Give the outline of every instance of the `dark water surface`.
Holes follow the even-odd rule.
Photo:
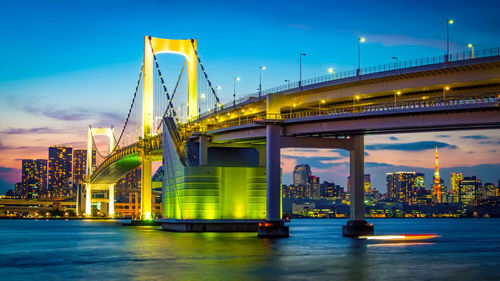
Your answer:
[[[383,219],[371,220],[375,225],[375,234],[434,233],[442,236],[431,243],[413,244],[370,242],[349,239],[341,237],[341,227],[347,220],[304,220],[293,220],[290,224],[291,238],[275,240],[257,238],[255,233],[178,233],[164,232],[152,227],[123,227],[116,221],[86,221],[0,220],[0,280],[225,280],[440,280],[500,280],[500,219]]]

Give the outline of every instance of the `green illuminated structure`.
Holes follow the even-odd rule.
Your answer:
[[[163,186],[163,218],[177,220],[257,220],[266,218],[266,167],[259,162],[259,152],[264,152],[262,148],[257,145],[253,147],[229,147],[225,146],[213,147],[206,147],[202,140],[188,144],[184,143],[180,145],[174,134],[170,134],[168,124],[172,124],[173,120],[166,118],[164,123],[163,150],[164,179]],[[178,146],[184,146],[184,151],[179,150]]]

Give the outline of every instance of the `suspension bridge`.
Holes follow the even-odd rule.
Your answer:
[[[113,128],[88,128],[88,152],[96,148],[99,160],[97,168],[87,163],[86,196],[85,213],[90,216],[92,190],[109,190],[108,215],[113,216],[114,184],[129,171],[141,167],[141,220],[149,220],[161,214],[153,214],[151,207],[152,161],[161,161],[163,166],[162,222],[164,229],[178,231],[258,231],[261,236],[288,236],[288,229],[281,219],[281,188],[280,149],[290,147],[333,148],[344,149],[350,151],[351,197],[351,219],[344,228],[344,236],[354,236],[373,232],[373,226],[364,221],[364,135],[430,131],[500,128],[499,100],[500,86],[500,48],[400,62],[355,70],[291,83],[242,97],[223,105],[198,54],[196,39],[180,40],[164,39],[144,36],[144,59],[128,113],[121,131],[116,135]],[[161,52],[182,55],[185,59],[179,74],[174,76],[175,85],[170,92],[167,88],[165,72],[161,71],[157,57]],[[99,150],[94,139],[98,134],[109,137],[109,149],[106,154]]]

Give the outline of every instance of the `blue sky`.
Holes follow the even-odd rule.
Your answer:
[[[259,65],[266,65],[267,69],[263,72],[263,89],[285,83],[285,79],[298,81],[298,52],[307,53],[303,60],[303,78],[325,75],[330,66],[338,72],[355,69],[357,64],[357,37],[364,36],[367,40],[361,47],[361,66],[370,66],[394,62],[391,57],[396,56],[401,60],[431,56],[444,55],[446,47],[446,20],[451,17],[455,22],[450,28],[451,52],[468,51],[467,44],[472,42],[477,49],[499,47],[500,1],[355,1],[220,1],[39,1],[5,0],[0,11],[1,36],[0,53],[0,119],[0,192],[16,181],[21,158],[46,158],[47,146],[53,144],[67,144],[83,148],[88,123],[120,126],[126,114],[142,59],[144,35],[167,38],[197,38],[199,53],[209,75],[216,85],[222,85],[221,97],[226,101],[231,99],[234,75],[240,76],[238,95],[253,92],[258,88]],[[450,133],[451,139],[442,140],[434,134],[411,135],[411,140],[424,151],[430,151],[421,142],[440,141],[457,148],[443,147],[443,155],[469,155],[479,140],[461,138],[470,135],[485,135],[488,139],[487,149],[473,161],[463,166],[486,165],[497,165],[488,169],[499,179],[498,160],[492,160],[487,152],[498,149],[498,131]],[[171,69],[178,69],[180,59],[165,57],[166,73]],[[390,140],[387,136],[367,138],[367,145],[382,145]],[[406,167],[397,159],[383,162],[398,167]],[[408,137],[397,136],[404,148]],[[411,157],[425,159],[416,150]],[[408,167],[423,167],[423,160]],[[331,179],[341,183],[346,181],[339,176]],[[318,164],[312,169],[327,169]],[[323,179],[329,179],[328,173],[324,173]],[[399,151],[391,147],[385,151]]]

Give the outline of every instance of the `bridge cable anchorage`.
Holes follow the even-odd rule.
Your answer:
[[[163,122],[163,120],[167,115],[169,113],[169,109],[171,108],[173,113],[173,116],[176,120],[178,124],[179,121],[173,106],[172,101],[176,93],[184,70],[186,65],[187,59],[185,59],[181,70],[178,78],[173,92],[170,98],[169,98],[167,107],[163,115],[163,117],[158,126],[156,130],[158,132]],[[159,67],[157,63],[157,68],[159,73],[161,73]],[[165,93],[167,96],[168,98],[168,94],[166,91]]]
[[[119,148],[119,144],[122,138],[129,121],[131,114],[136,98],[139,88],[141,79],[142,79],[144,68],[144,62],[141,66],[141,68],[133,97],[125,122],[119,137],[117,142],[116,140],[115,142],[115,146],[113,150],[113,152],[117,149]]]
[[[198,62],[203,72],[204,76],[208,83],[210,88],[213,95],[216,99],[216,104],[221,107],[222,107],[222,105],[218,96],[217,95],[215,90],[209,78],[203,65],[196,49],[194,45],[194,39],[191,39],[192,46],[196,56]]]
[[[151,40],[151,36],[148,37],[149,40],[152,53],[155,65],[158,71],[159,77],[161,79],[162,87],[166,96],[169,101],[169,103],[167,106],[167,110],[170,108],[172,112],[174,117],[177,119],[177,115],[174,108],[173,109],[172,100],[169,94],[166,86],[165,81],[163,77],[154,51]]]

